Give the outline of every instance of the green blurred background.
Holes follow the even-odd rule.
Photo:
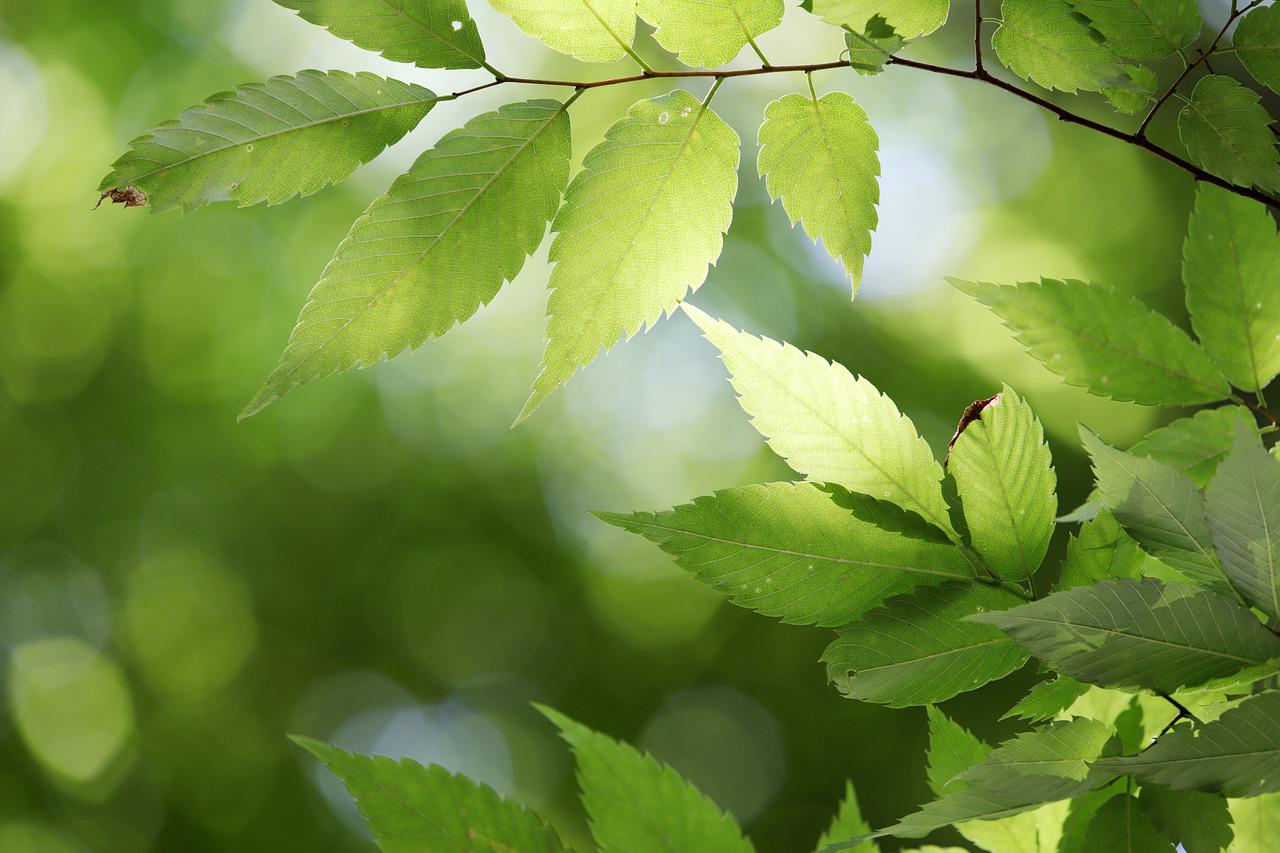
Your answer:
[[[362,53],[265,0],[0,0],[0,852],[372,850],[347,797],[284,737],[298,732],[356,749],[443,763],[543,810],[573,842],[586,838],[567,752],[529,702],[544,702],[667,759],[743,821],[761,851],[810,850],[850,777],[875,825],[924,800],[924,714],[846,702],[827,686],[818,657],[829,635],[738,611],[687,578],[653,547],[591,519],[589,509],[661,509],[721,487],[791,476],[745,422],[713,350],[680,316],[596,362],[524,427],[509,430],[536,369],[547,275],[544,248],[496,301],[459,330],[391,364],[311,385],[240,426],[234,419],[280,352],[303,298],[352,220],[434,139],[478,112],[541,92],[508,86],[438,107],[417,131],[343,185],[276,209],[215,206],[186,217],[93,206],[99,179],[133,136],[217,90],[306,67],[368,69],[451,92],[484,75],[422,71]],[[1109,281],[1180,319],[1179,253],[1192,183],[1152,157],[1049,118],[991,88],[896,68],[878,79],[826,71],[817,85],[849,91],[866,107],[883,141],[882,222],[861,294],[852,306],[838,267],[769,205],[755,176],[751,143],[765,103],[805,84],[799,76],[730,81],[714,104],[747,141],[736,217],[721,260],[693,301],[736,324],[838,359],[895,398],[936,448],[942,448],[965,404],[1010,382],[1046,419],[1067,510],[1089,489],[1074,427],[1081,420],[1121,444],[1173,414],[1102,401],[1065,387],[1022,353],[995,319],[947,288],[946,274],[1009,281],[1043,274]],[[492,61],[510,73],[595,77],[626,69],[576,67],[528,39],[479,0],[471,0]],[[839,54],[840,35],[795,7],[760,44],[775,63],[814,61]],[[648,84],[589,92],[572,111],[578,158],[633,100],[665,90]],[[1022,672],[996,689],[949,702],[946,710],[991,739],[1014,731],[993,721],[1032,676]],[[920,59],[967,63],[967,13],[911,52]],[[643,34],[639,49],[662,67],[675,67]]]

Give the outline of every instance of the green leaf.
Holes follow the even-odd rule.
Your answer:
[[[349,176],[356,167],[371,160],[415,127],[435,104],[437,98],[429,89],[366,73],[302,71],[296,76],[280,76],[215,95],[134,141],[99,186],[102,191],[135,187],[146,194],[147,201],[156,212],[178,207],[187,213],[213,201],[235,200],[241,207],[262,203],[275,204],[314,193]]]
[[[1235,837],[1235,845],[1230,849],[1239,853],[1267,849],[1280,835],[1280,793],[1254,797],[1228,800],[1228,806],[1232,820]]]
[[[495,296],[505,281],[510,281],[542,240],[569,176],[570,126],[565,104],[545,99],[507,105],[447,134],[357,220],[311,293],[279,363],[241,417],[250,416],[302,383],[353,367],[371,365],[447,332]]]
[[[1280,159],[1271,127],[1272,119],[1260,102],[1260,95],[1233,79],[1222,75],[1207,75],[1196,84],[1190,100],[1179,114],[1178,123],[1179,135],[1192,161],[1211,173],[1240,186],[1256,186],[1265,191],[1280,191]]]
[[[1103,94],[1111,105],[1119,112],[1131,115],[1145,112],[1153,104],[1159,84],[1159,78],[1153,71],[1145,66],[1129,64],[1124,64],[1122,68],[1127,79],[1121,81],[1115,85],[1104,89]]]
[[[494,790],[434,765],[425,767],[411,760],[352,754],[315,740],[295,737],[295,742],[319,758],[332,773],[342,781],[356,801],[384,853],[414,853],[425,850],[471,851],[478,853],[505,850],[551,853],[566,850],[557,836],[539,817],[513,800],[501,798]]]
[[[1065,676],[1059,676],[1040,682],[1033,686],[1026,696],[1006,712],[1000,719],[1022,719],[1032,723],[1044,722],[1055,718],[1067,709],[1091,688],[1087,685]]]
[[[1231,389],[1205,353],[1185,332],[1129,294],[1109,287],[1072,280],[1045,279],[1008,286],[952,279],[951,284],[994,310],[1034,357],[1070,384],[1084,387],[1096,395],[1148,405],[1192,405],[1226,399]]]
[[[547,343],[540,373],[517,423],[528,417],[548,396],[601,351],[657,322],[705,279],[709,265],[718,258],[732,215],[732,204],[737,188],[739,137],[725,122],[686,91],[678,90],[667,95],[637,102],[584,159],[582,171],[574,178],[552,228],[558,233],[549,252],[555,265],[549,284]]]
[[[1280,238],[1269,210],[1262,204],[1203,182],[1199,188],[1183,251],[1183,276],[1192,324],[1204,348],[1233,386],[1253,390],[1264,388],[1280,371],[1280,299],[1275,298],[1280,289]]]
[[[865,31],[868,23],[873,17],[879,16],[900,35],[905,39],[919,38],[940,28],[947,20],[950,0],[865,0],[802,0],[801,7],[822,18],[827,23],[857,31]]]
[[[929,787],[939,798],[949,792],[964,790],[968,785],[955,777],[983,761],[993,749],[955,722],[934,706],[926,708],[930,739],[927,755],[927,774]]]
[[[1169,466],[1202,487],[1207,486],[1219,464],[1231,449],[1236,422],[1242,419],[1249,421],[1252,417],[1246,409],[1237,405],[1199,411],[1193,416],[1181,418],[1151,432],[1129,450],[1131,454],[1155,459]]]
[[[1128,794],[1116,794],[1097,810],[1090,821],[1086,832],[1084,846],[1091,853],[1169,853],[1171,846],[1168,840],[1158,832],[1136,798]]]
[[[915,513],[942,530],[954,535],[941,489],[942,469],[910,420],[866,379],[854,376],[843,366],[786,344],[740,332],[686,303],[683,308],[721,353],[741,405],[772,449],[797,471],[812,480],[835,483],[861,493],[890,501]]]
[[[1165,835],[1168,840],[1181,845],[1187,853],[1217,853],[1227,849],[1233,839],[1232,822],[1227,800],[1221,796],[1195,791],[1175,791],[1158,786],[1143,786],[1139,796],[1139,802],[1155,827]]]
[[[638,0],[637,5],[640,16],[656,28],[653,36],[663,48],[677,55],[684,64],[696,67],[715,67],[729,62],[754,39],[778,26],[782,20],[784,9],[783,0]]]
[[[838,638],[829,645],[822,656],[829,678],[844,696],[897,708],[940,702],[1002,678],[1024,665],[1027,658],[1020,648],[998,629],[959,621],[966,615],[1016,606],[1022,599],[1007,591],[982,584],[960,583],[916,590],[888,600],[885,605],[862,616],[857,622],[840,629]]]
[[[657,850],[704,851],[708,853],[750,853],[754,848],[742,835],[737,823],[672,769],[631,746],[591,730],[552,709],[537,706],[558,728],[575,753],[583,804],[590,820],[592,834],[603,853]]]
[[[1238,59],[1255,79],[1274,91],[1280,92],[1280,7],[1269,5],[1254,9],[1241,20],[1234,32],[1232,43]]]
[[[1056,478],[1042,426],[1029,406],[1008,385],[979,411],[977,418],[962,425],[950,451],[948,470],[956,482],[973,547],[999,576],[1016,580],[1029,578],[1040,566],[1047,551],[1057,511]]]
[[[477,28],[467,9],[465,0],[273,0],[278,4],[295,11],[304,20],[327,29],[336,36],[395,61],[410,62],[422,68],[469,69],[483,67],[485,54]]]
[[[970,621],[997,626],[1008,633],[1044,664],[1077,680],[1106,687],[1142,688],[1169,693],[1265,663],[1280,655],[1280,638],[1266,630],[1250,613],[1231,600],[1191,586],[1147,579],[1107,581],[1062,592],[1006,611],[982,613],[967,617]]]
[[[1129,536],[1110,513],[1105,511],[1096,517],[1084,523],[1078,532],[1069,538],[1066,559],[1056,589],[1068,589],[1073,587],[1090,586],[1099,581],[1120,578],[1138,578],[1144,575],[1144,569],[1151,558],[1141,550],[1136,541]]]
[[[1222,715],[1218,720],[1199,726],[1179,725],[1138,755],[1100,760],[1094,765],[1103,771],[1133,775],[1144,781],[1180,790],[1191,789],[1220,792],[1229,797],[1251,797],[1280,790],[1280,692],[1267,692],[1248,699]]]
[[[905,41],[885,20],[881,15],[871,17],[862,31],[846,30],[845,38],[851,66],[861,74],[870,75],[881,73],[889,59],[903,47]]]
[[[862,816],[855,791],[851,782],[846,782],[845,794],[837,813],[828,829],[820,838],[815,849],[821,851],[831,844],[853,838],[870,834],[871,828]],[[879,848],[874,841],[867,840],[846,849],[859,853],[877,853]]]
[[[1244,421],[1237,421],[1234,443],[1230,454],[1220,465],[1205,494],[1205,507],[1209,527],[1225,572],[1247,602],[1273,617],[1280,617],[1280,468],[1280,462],[1267,452],[1255,430]]]
[[[1076,16],[1067,0],[1003,0],[1001,7],[1002,20],[993,38],[993,45],[1000,60],[1018,76],[1044,87],[1072,93],[1079,91],[1099,92],[1116,87],[1131,87],[1130,78],[1115,55],[1093,37],[1087,25]]]
[[[491,5],[499,12],[511,18],[519,28],[552,49],[585,62],[614,62],[629,52],[635,36],[636,0],[490,0]]]
[[[728,596],[733,603],[791,623],[834,627],[844,625],[887,598],[921,585],[973,578],[974,570],[959,550],[947,543],[912,536],[867,519],[868,497],[846,493],[843,498],[863,508],[855,511],[839,505],[818,485],[803,483],[775,483],[723,490],[667,512],[623,514],[600,513],[602,520],[652,540],[698,579]]]
[[[852,281],[854,295],[861,282],[864,260],[871,250],[871,233],[877,225],[879,160],[877,155],[878,139],[863,109],[847,94],[831,91],[820,98],[789,94],[769,104],[759,134],[758,170],[772,199],[781,201],[793,225],[799,220],[812,240],[820,239],[833,259],[841,260]]]
[[[1103,36],[1107,45],[1119,56],[1136,60],[1151,60],[1164,58],[1191,44],[1199,35],[1203,25],[1197,0],[1069,0],[1074,9],[1087,17],[1095,30]]]

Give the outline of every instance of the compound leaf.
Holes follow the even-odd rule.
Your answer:
[[[1152,60],[1164,58],[1191,44],[1199,35],[1203,25],[1197,0],[1068,0],[1075,10],[1087,17],[1095,30],[1101,34],[1110,48],[1121,57],[1136,60]]]
[[[394,61],[410,62],[422,68],[465,69],[481,68],[486,56],[477,28],[463,0],[273,0],[278,4],[297,12],[302,19],[329,30],[334,35]]]
[[[607,63],[620,59],[628,53],[634,40],[636,24],[636,0],[490,0],[491,5],[499,12],[511,18],[520,29],[552,49],[585,62]]]
[[[1252,76],[1273,91],[1280,92],[1280,8],[1273,4],[1254,9],[1241,20],[1234,32],[1232,41],[1237,57]]]
[[[1067,0],[1003,0],[1001,7],[1002,20],[993,38],[993,45],[1000,60],[1014,73],[1045,88],[1073,93],[1079,91],[1101,92],[1112,88],[1132,88],[1133,84],[1115,54],[1093,37],[1087,25],[1076,16]]]
[[[638,0],[637,5],[640,16],[656,28],[653,35],[660,45],[678,56],[681,62],[694,67],[715,67],[731,61],[748,43],[781,23],[784,10],[783,0]]]
[[[1255,430],[1245,421],[1237,421],[1235,438],[1231,452],[1220,465],[1205,493],[1205,508],[1209,527],[1225,572],[1247,602],[1273,617],[1280,617],[1280,462],[1266,450]]]
[[[1256,186],[1267,191],[1280,191],[1280,155],[1276,148],[1276,138],[1271,129],[1272,119],[1263,106],[1257,93],[1229,77],[1221,75],[1207,75],[1196,84],[1190,99],[1179,114],[1178,123],[1179,135],[1193,161],[1214,175],[1241,186]]]

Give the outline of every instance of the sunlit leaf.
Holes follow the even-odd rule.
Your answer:
[[[841,841],[870,834],[871,828],[862,816],[854,787],[851,782],[846,782],[845,793],[837,813],[832,822],[815,847],[815,851],[821,851],[830,844]],[[860,844],[847,848],[855,853],[877,853],[879,848],[874,841],[866,840]]]
[[[1101,580],[1141,577],[1150,558],[1126,532],[1110,513],[1105,511],[1085,523],[1068,540],[1067,555],[1056,589],[1062,589],[1091,585]]]
[[[865,31],[868,21],[878,15],[903,38],[910,39],[929,34],[939,28],[947,19],[950,4],[950,0],[866,0],[802,0],[801,7],[821,17],[828,23],[858,31]]]
[[[1071,6],[1088,18],[1093,28],[1103,36],[1107,45],[1119,56],[1136,60],[1151,60],[1164,58],[1191,44],[1200,33],[1203,25],[1197,0],[1069,0]]]
[[[1069,92],[1083,91],[1100,92],[1106,89],[1130,85],[1128,76],[1115,54],[1092,36],[1087,25],[1075,15],[1067,0],[1003,0],[1001,7],[1001,22],[992,40],[997,56],[1014,73],[1045,88]]]
[[[903,47],[904,40],[880,15],[870,19],[863,30],[846,30],[845,39],[850,64],[858,72],[865,75],[873,75],[882,72],[889,59]]]
[[[663,48],[676,54],[685,65],[712,67],[722,65],[732,60],[748,43],[781,23],[784,11],[783,0],[636,0],[640,17],[655,27],[654,37]]]
[[[499,12],[511,18],[519,28],[552,49],[585,62],[611,62],[622,58],[630,48],[635,37],[636,17],[636,0],[490,0],[491,5]]]
[[[306,21],[328,29],[336,36],[395,61],[410,62],[422,68],[464,69],[482,67],[486,55],[477,28],[467,9],[465,0],[319,0],[274,0],[277,4],[296,11]]]
[[[1013,718],[1022,719],[1032,723],[1044,722],[1053,719],[1067,709],[1090,689],[1088,685],[1065,676],[1058,676],[1035,684],[1026,696],[1001,717],[1002,720]]]
[[[1271,129],[1272,119],[1260,101],[1260,95],[1230,77],[1208,74],[1197,83],[1188,102],[1178,116],[1179,135],[1193,161],[1211,173],[1240,186],[1256,186],[1267,191],[1280,191],[1280,155],[1276,148],[1276,138]]]
[[[993,749],[933,706],[928,706],[927,713],[930,740],[927,752],[927,775],[929,786],[935,795],[940,797],[951,791],[960,791],[967,787],[967,783],[955,777],[984,760]]]
[[[1268,453],[1254,429],[1242,421],[1237,423],[1232,451],[1220,465],[1205,494],[1205,508],[1209,527],[1225,572],[1247,602],[1273,617],[1280,617],[1280,462]]]
[[[1239,60],[1254,78],[1274,91],[1280,92],[1280,8],[1273,4],[1252,9],[1240,22],[1233,33],[1232,45]]]
[[[1236,422],[1242,419],[1248,421],[1252,417],[1246,409],[1236,406],[1223,406],[1218,408],[1199,410],[1195,415],[1178,419],[1149,433],[1129,450],[1131,454],[1155,459],[1169,466],[1202,487],[1208,485],[1218,465],[1231,449]]]
[[[1256,850],[1265,850],[1280,834],[1280,793],[1228,800],[1228,806],[1232,820],[1235,842],[1231,850],[1240,853]]]

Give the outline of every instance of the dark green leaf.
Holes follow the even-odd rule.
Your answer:
[[[274,0],[280,5],[296,11],[304,20],[327,29],[336,36],[395,61],[410,62],[422,68],[464,69],[482,67],[486,55],[477,28],[467,9],[465,0],[314,0]]]
[[[1232,44],[1240,61],[1254,78],[1275,92],[1280,92],[1280,7],[1272,4],[1253,9],[1238,25],[1233,35]]]
[[[1201,13],[1196,0],[1070,0],[1071,6],[1088,18],[1094,29],[1100,33],[1109,47],[1121,57],[1138,60],[1152,60],[1167,57],[1190,44],[1199,36],[1202,28]]]
[[[1238,406],[1223,406],[1218,408],[1201,410],[1193,416],[1178,419],[1149,433],[1128,451],[1134,455],[1152,458],[1169,466],[1201,487],[1207,486],[1220,462],[1230,450],[1236,422],[1242,418],[1250,421],[1252,417],[1246,409]]]
[[[1028,694],[999,719],[1003,720],[1013,718],[1023,719],[1031,723],[1045,722],[1056,717],[1067,709],[1090,689],[1088,685],[1065,676],[1058,677],[1040,682],[1033,686]]]
[[[1190,100],[1180,113],[1178,121],[1179,134],[1192,160],[1211,173],[1240,186],[1256,186],[1271,193],[1280,189],[1280,156],[1276,148],[1276,138],[1271,129],[1272,119],[1260,101],[1260,96],[1230,77],[1209,74],[1197,83]]]
[[[1086,832],[1084,846],[1091,853],[1170,853],[1170,842],[1158,832],[1136,798],[1128,794],[1118,794],[1102,805],[1093,815]]]
[[[1255,430],[1243,421],[1238,421],[1232,451],[1220,465],[1205,494],[1205,506],[1209,527],[1225,572],[1247,602],[1273,617],[1280,617],[1280,462],[1267,452]]]
[[[1165,834],[1167,839],[1182,846],[1186,853],[1218,853],[1227,849],[1233,839],[1232,822],[1227,800],[1219,795],[1190,790],[1178,791],[1154,785],[1143,786],[1138,800],[1156,828]]]

